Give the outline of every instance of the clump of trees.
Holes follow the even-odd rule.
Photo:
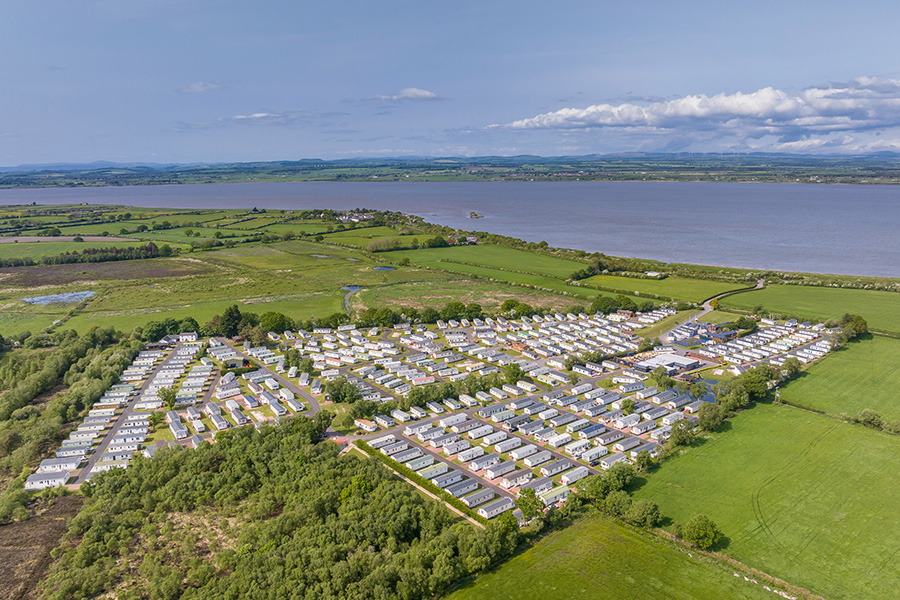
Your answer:
[[[661,514],[658,505],[650,499],[642,499],[634,501],[626,490],[635,478],[635,467],[626,463],[618,463],[605,472],[587,477],[579,481],[577,485],[579,491],[578,496],[581,500],[608,514],[621,518],[640,527],[651,528],[657,525],[661,520]]]
[[[400,598],[411,600],[436,597],[458,579],[489,569],[514,551],[520,539],[516,521],[509,513],[489,522],[483,530],[455,520],[445,508],[424,498],[373,460],[339,455],[339,446],[321,439],[329,420],[322,412],[313,419],[298,417],[258,430],[244,426],[219,434],[216,445],[202,444],[196,451],[173,448],[159,451],[152,461],[138,457],[128,470],[114,470],[91,479],[82,489],[89,496],[83,509],[71,522],[58,550],[58,561],[41,586],[48,600],[108,594],[135,579],[127,574],[140,573],[140,587],[124,592],[154,599],[189,597],[199,599],[242,598],[249,599],[290,598],[315,600]],[[172,523],[193,518],[210,521],[210,528],[175,528]]]

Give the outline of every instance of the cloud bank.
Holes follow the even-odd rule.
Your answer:
[[[564,108],[498,126],[510,130],[552,130],[565,131],[610,130],[619,133],[678,140],[684,146],[721,139],[746,142],[774,136],[772,148],[799,151],[858,145],[856,134],[872,134],[900,126],[900,80],[863,77],[851,81],[810,87],[794,93],[768,87],[749,93],[718,94],[711,96],[700,94],[644,103],[628,102],[617,104],[604,103],[581,108]],[[886,147],[896,145],[882,140],[877,145]]]

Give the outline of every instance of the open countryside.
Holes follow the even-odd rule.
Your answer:
[[[788,406],[759,405],[732,418],[728,430],[713,436],[669,462],[635,492],[640,497],[653,498],[674,521],[683,524],[700,508],[725,530],[728,540],[722,551],[736,559],[832,599],[892,597],[900,568],[891,558],[894,538],[900,534],[900,524],[888,516],[900,510],[900,500],[893,490],[896,482],[890,474],[900,467],[900,438],[866,429]]]

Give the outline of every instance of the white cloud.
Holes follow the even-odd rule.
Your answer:
[[[427,90],[412,87],[401,89],[398,93],[389,95],[375,95],[372,99],[380,101],[388,101],[395,102],[407,100],[412,101],[421,101],[438,100],[439,96],[435,93]]]
[[[259,112],[243,115],[235,115],[226,120],[235,123],[241,123],[263,125],[278,125],[289,124],[314,119],[325,115],[308,111],[292,110],[294,111],[270,112]]]
[[[711,96],[701,94],[645,103],[629,102],[617,104],[602,103],[582,108],[565,108],[498,126],[508,130],[616,131],[623,135],[660,138],[673,137],[695,141],[727,138],[733,142],[773,137],[776,141],[769,146],[794,151],[799,151],[846,146],[853,142],[843,134],[870,133],[900,126],[900,80],[862,77],[852,81],[811,87],[793,93],[769,87],[748,93],[718,94]]]
[[[222,84],[213,82],[205,82],[201,81],[199,82],[195,82],[180,90],[182,93],[195,94],[218,90],[222,88]]]

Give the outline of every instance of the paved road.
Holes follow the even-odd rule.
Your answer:
[[[143,393],[149,386],[154,377],[172,358],[181,344],[179,343],[159,364],[152,369],[138,389],[136,395],[132,397],[122,411],[113,420],[111,426],[101,439],[100,443],[89,456],[87,462],[81,469],[74,483],[77,487],[87,479],[93,466],[99,461],[102,454],[109,445],[116,432],[124,424],[126,417],[134,413],[134,407]]]
[[[660,342],[667,345],[670,341],[670,333],[687,322],[697,321],[710,312],[716,310],[712,305],[712,301],[717,300],[738,293],[751,290],[738,290],[736,291],[727,291],[706,300],[702,305],[701,311],[685,320],[680,322],[665,332],[660,337]],[[765,285],[765,279],[758,279],[754,290],[762,289]]]

